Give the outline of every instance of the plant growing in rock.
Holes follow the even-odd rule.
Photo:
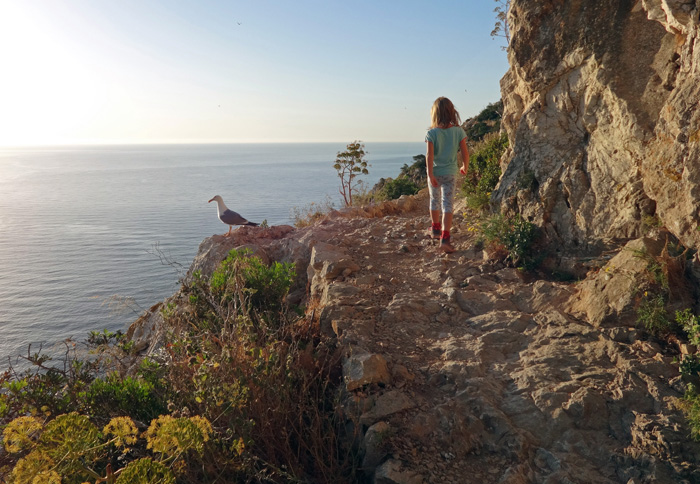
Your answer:
[[[664,294],[652,294],[646,293],[643,298],[637,309],[637,321],[648,331],[655,336],[661,336],[669,333],[672,327],[672,323],[666,308],[666,298]]]
[[[536,264],[536,259],[533,254],[532,250],[538,234],[537,226],[523,219],[519,214],[512,217],[507,217],[501,214],[497,214],[483,221],[481,225],[481,231],[488,245],[495,251],[502,251],[507,254],[506,258],[516,267],[522,267],[526,269],[532,269]]]
[[[700,355],[696,354],[685,354],[679,364],[679,370],[682,375],[688,377],[693,376],[697,376],[700,372]]]
[[[303,207],[294,207],[290,210],[293,221],[295,227],[304,227],[312,225],[324,217],[335,208],[333,202],[328,195],[322,202],[313,202]]]
[[[508,21],[508,16],[511,5],[511,0],[495,0],[497,7],[493,10],[496,15],[496,20],[494,28],[490,35],[493,37],[501,37],[505,39],[506,45],[501,48],[505,51],[510,44],[510,27]]]
[[[687,308],[682,311],[676,311],[675,316],[675,321],[686,333],[691,344],[698,346],[700,346],[700,316],[693,314],[692,309]]]
[[[683,398],[678,402],[686,417],[690,428],[692,438],[697,441],[700,441],[700,397],[694,385],[689,384]]]
[[[500,159],[508,145],[508,136],[504,133],[500,135],[487,135],[483,142],[479,144],[471,155],[469,171],[464,181],[462,189],[469,207],[476,210],[483,210],[489,205],[491,193],[497,185],[501,175],[500,164]]]
[[[657,230],[663,227],[663,223],[657,215],[652,215],[646,214],[642,216],[642,231],[645,236],[654,230]]]
[[[357,189],[359,182],[356,177],[369,174],[368,167],[370,166],[365,158],[367,154],[364,144],[359,141],[355,141],[347,145],[346,151],[338,152],[335,162],[333,166],[337,172],[341,182],[341,186],[339,191],[343,198],[346,207],[353,206],[353,194]]]
[[[640,294],[637,310],[637,319],[639,324],[643,326],[653,335],[657,337],[665,336],[677,331],[685,326],[692,330],[695,320],[690,310],[677,311],[673,317],[673,306],[684,300],[689,292],[688,282],[685,273],[687,249],[681,250],[667,242],[660,254],[655,256],[645,251],[634,251],[635,256],[645,261],[647,278],[638,289]],[[673,256],[669,251],[673,251]]]

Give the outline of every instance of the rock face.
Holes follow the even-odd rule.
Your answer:
[[[644,222],[655,216],[688,247],[700,247],[700,214],[696,208],[700,192],[700,34],[699,23],[700,3],[694,0],[541,0],[512,0],[510,18],[512,39],[509,53],[510,69],[501,82],[504,110],[503,126],[507,129],[511,146],[503,162],[503,176],[493,198],[503,209],[516,211],[543,228],[549,239],[565,251],[595,253],[615,242],[642,236]]]

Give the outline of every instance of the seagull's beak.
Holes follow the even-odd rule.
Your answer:
[[[214,198],[211,199],[207,202],[210,203],[215,200],[214,199]]]

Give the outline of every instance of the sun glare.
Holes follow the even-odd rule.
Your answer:
[[[3,60],[3,74],[0,79],[0,145],[48,144],[66,142],[65,137],[78,125],[88,122],[98,107],[98,83],[95,75],[80,57],[79,52],[50,28],[50,24],[22,8],[23,3],[0,2],[0,56]]]

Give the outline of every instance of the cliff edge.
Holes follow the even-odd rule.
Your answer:
[[[686,388],[673,361],[678,351],[648,339],[629,316],[635,303],[628,286],[635,277],[644,277],[645,266],[623,249],[604,269],[592,272],[587,280],[576,284],[526,278],[520,271],[490,260],[476,247],[471,218],[458,206],[453,236],[458,252],[443,255],[426,235],[426,193],[367,209],[333,214],[312,227],[240,228],[231,237],[215,236],[205,239],[190,270],[209,274],[232,247],[248,247],[265,260],[296,263],[298,278],[290,297],[315,307],[314,317],[325,333],[345,346],[342,411],[357,434],[364,473],[377,483],[463,483],[465,478],[484,483],[570,482],[575,483],[659,483],[700,482],[700,446],[689,438],[689,430],[677,403]],[[152,326],[147,317],[134,324],[131,334],[148,338]],[[639,238],[630,247],[644,247],[651,253],[663,251],[663,243]]]

